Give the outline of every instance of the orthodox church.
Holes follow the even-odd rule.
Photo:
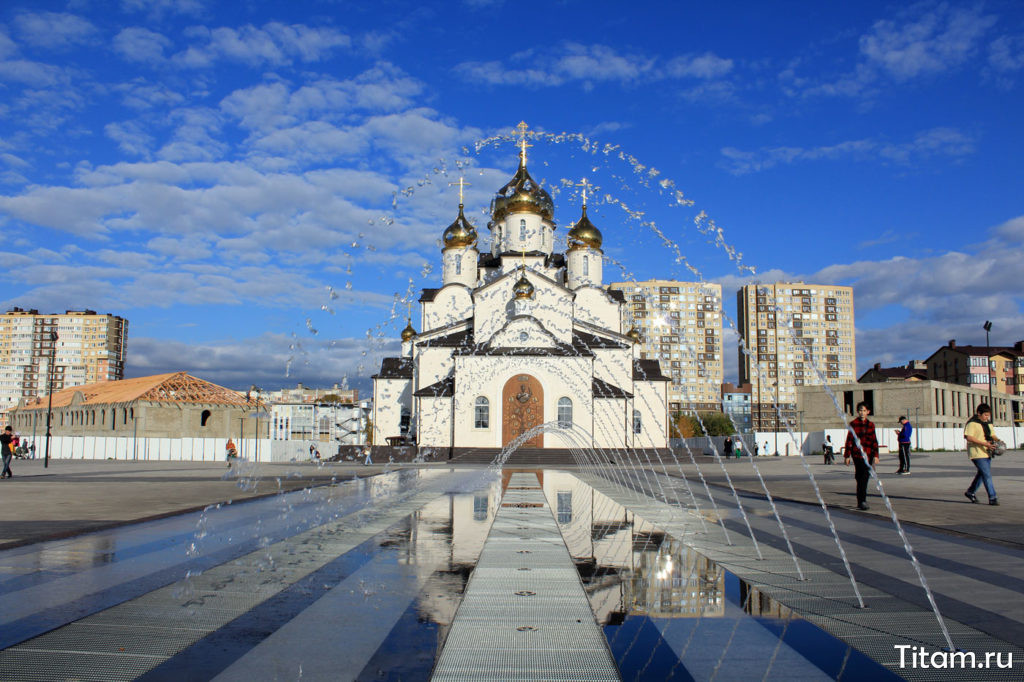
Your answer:
[[[512,444],[526,448],[567,449],[666,448],[668,443],[667,378],[662,374],[657,360],[639,359],[639,333],[626,322],[624,296],[602,284],[602,234],[587,216],[585,189],[580,217],[568,231],[566,253],[554,253],[556,227],[552,197],[527,172],[525,133],[515,176],[495,194],[490,206],[490,252],[479,252],[477,228],[465,217],[461,194],[457,218],[443,232],[441,288],[424,289],[419,299],[422,331],[416,332],[411,323],[402,331],[401,357],[384,358],[379,374],[374,375],[373,442],[379,444],[415,443],[420,449],[441,448],[451,451],[498,449]]]

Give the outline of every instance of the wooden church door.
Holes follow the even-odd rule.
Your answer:
[[[543,423],[543,390],[539,381],[530,375],[520,374],[510,379],[504,386],[502,397],[503,417],[503,447],[531,429]],[[541,432],[523,443],[521,447],[543,448],[543,433]]]

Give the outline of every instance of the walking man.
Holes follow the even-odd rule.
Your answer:
[[[844,463],[848,465],[852,456],[855,470],[857,509],[862,510],[869,510],[866,500],[867,492],[867,485],[871,472],[878,460],[878,446],[875,425],[867,418],[871,411],[864,401],[857,404],[857,417],[851,422],[844,449]]]
[[[13,430],[11,426],[6,426],[4,431],[0,435],[0,456],[2,456],[3,467],[0,473],[0,478],[9,478],[13,476],[10,468],[10,464],[14,454],[13,449]]]
[[[724,453],[724,458],[729,459],[733,454],[733,442],[731,437],[727,436],[724,441],[723,447]]]
[[[997,494],[994,487],[991,472],[991,453],[996,447],[990,426],[991,414],[991,407],[987,404],[981,402],[976,409],[976,414],[966,424],[964,434],[968,447],[968,454],[971,462],[975,465],[977,472],[965,495],[973,504],[978,502],[975,493],[980,484],[984,483],[990,505],[998,506]]]
[[[906,416],[900,416],[899,421],[901,428],[896,431],[899,451],[899,468],[896,474],[910,474],[910,462],[911,436],[913,432],[913,427]]]

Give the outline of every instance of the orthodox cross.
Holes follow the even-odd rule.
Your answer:
[[[528,127],[524,120],[513,130],[513,135],[518,134],[520,141],[519,140],[520,150],[521,164],[525,166],[526,164],[527,148],[532,145],[528,144],[526,140],[527,138]]]
[[[452,182],[448,183],[449,186],[459,185],[459,205],[461,209],[464,204],[464,200],[463,194],[464,190],[464,186],[471,186],[471,183],[464,182],[464,176],[460,176],[458,183]]]
[[[582,188],[582,204],[585,208],[587,204],[587,189],[589,185],[588,181],[584,177],[581,182],[576,185]]]

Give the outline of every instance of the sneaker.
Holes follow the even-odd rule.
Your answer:
[[[859,510],[868,510],[871,508],[864,502],[860,502],[862,503],[858,503],[857,508]]]
[[[977,498],[975,494],[970,492],[965,492],[964,494],[966,498],[970,500],[972,503],[977,504],[978,502]]]
[[[998,499],[993,498],[989,501],[989,505],[994,506],[999,506],[999,504]]]

